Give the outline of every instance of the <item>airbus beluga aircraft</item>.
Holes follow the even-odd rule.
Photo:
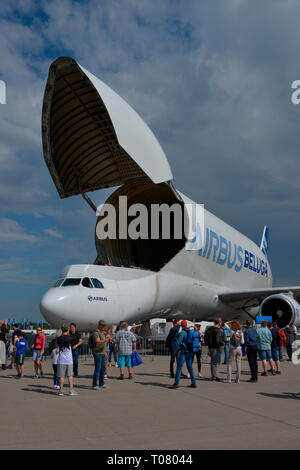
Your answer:
[[[192,226],[191,203],[200,208],[201,220],[196,219],[201,244],[197,244],[197,230],[192,240],[184,232],[181,237],[176,237],[174,223],[171,227],[170,237],[166,240],[160,231],[157,238],[133,238],[121,236],[103,238],[99,236],[99,225],[103,219],[101,213],[96,222],[95,237],[97,256],[93,264],[71,265],[64,268],[58,281],[46,292],[41,301],[41,311],[46,320],[56,328],[73,320],[79,329],[92,329],[101,318],[111,325],[123,320],[130,322],[143,321],[156,317],[171,319],[176,317],[199,321],[210,321],[220,314],[224,320],[254,318],[256,314],[271,315],[281,328],[293,322],[300,327],[300,287],[272,287],[271,269],[267,258],[268,246],[268,228],[264,229],[260,246],[179,192],[172,184],[172,174],[166,157],[158,141],[141,117],[115,92],[71,58],[61,56],[51,64],[44,96],[42,116],[42,134],[44,158],[60,197],[64,198],[81,194],[95,211],[95,206],[86,193],[105,188],[118,187],[106,202],[115,208],[117,226],[120,213],[120,198],[126,196],[128,205],[143,204],[147,207],[164,204],[170,207],[177,203],[182,209],[182,222]],[[194,233],[190,226],[188,233]]]

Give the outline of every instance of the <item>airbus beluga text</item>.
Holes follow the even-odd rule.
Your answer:
[[[73,320],[80,329],[91,329],[103,318],[109,325],[124,320],[131,322],[142,321],[155,317],[170,319],[176,317],[199,321],[211,321],[219,312],[224,319],[245,319],[258,314],[271,315],[281,328],[292,322],[300,327],[300,287],[272,288],[272,276],[268,258],[268,228],[264,229],[260,246],[178,191],[172,184],[172,173],[162,148],[149,128],[137,113],[115,92],[69,57],[59,57],[50,67],[44,97],[42,117],[43,156],[61,199],[81,194],[96,212],[94,204],[85,193],[114,186],[119,186],[105,203],[114,208],[115,224],[114,236],[103,236],[103,212],[98,215],[95,231],[97,257],[93,264],[65,266],[59,280],[43,296],[40,307],[44,318],[56,328]],[[169,237],[164,237],[161,228],[156,237],[137,237],[121,236],[118,230],[123,196],[130,207],[138,204],[150,209],[154,204],[170,208],[175,204],[182,208],[179,223],[185,228],[178,237],[175,220],[171,217]],[[155,232],[154,220],[147,218],[149,232]],[[127,224],[132,223],[132,217],[127,217]],[[192,217],[196,212],[196,222]]]

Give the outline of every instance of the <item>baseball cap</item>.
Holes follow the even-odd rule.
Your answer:
[[[187,321],[186,320],[182,320],[181,323],[181,325],[182,327],[187,326]]]

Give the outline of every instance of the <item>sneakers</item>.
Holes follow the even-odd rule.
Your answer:
[[[58,396],[64,396],[64,394],[63,390],[60,389],[58,393]]]
[[[281,371],[276,371],[276,374],[279,375],[281,374]]]
[[[99,390],[101,388],[97,385],[92,387],[94,391],[95,390]]]
[[[198,373],[198,377],[201,378],[202,378],[202,377],[201,373]]]
[[[170,389],[175,389],[179,388],[179,385],[174,384],[168,387]]]
[[[196,384],[191,384],[187,387],[190,388],[197,388]]]
[[[38,375],[34,375],[33,378],[33,379],[37,379],[38,377]]]
[[[59,390],[60,388],[60,386],[58,385],[54,385],[54,389],[55,389]]]
[[[103,385],[98,388],[103,389],[110,388],[105,384]]]
[[[121,375],[117,378],[120,380],[124,380],[124,375]]]
[[[131,375],[130,373],[128,378],[129,380],[133,379],[132,373]]]
[[[222,380],[218,377],[212,377],[211,380],[212,381],[220,382]]]
[[[77,392],[72,389],[71,389],[69,393],[70,396],[76,396],[79,394]]]
[[[256,383],[257,381],[257,379],[250,379],[245,382],[253,383]]]
[[[190,378],[190,373],[188,373],[187,376],[187,378]]]
[[[267,376],[268,375],[267,372],[263,372],[262,374],[261,372],[261,376]]]

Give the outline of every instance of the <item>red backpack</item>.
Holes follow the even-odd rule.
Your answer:
[[[286,343],[286,336],[284,332],[285,331],[279,330],[278,332],[279,340],[279,344],[280,346],[284,346]]]

